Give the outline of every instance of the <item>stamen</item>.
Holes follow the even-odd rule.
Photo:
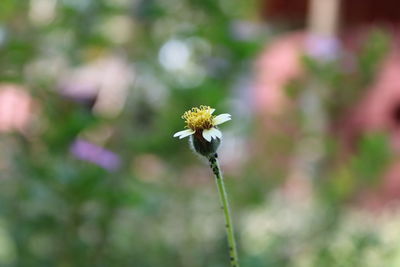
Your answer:
[[[211,113],[211,107],[202,105],[198,109],[197,107],[193,108],[190,110],[185,112],[182,117],[185,121],[187,125],[186,127],[187,127],[195,131],[207,129],[209,129],[213,127],[213,119],[214,117]]]

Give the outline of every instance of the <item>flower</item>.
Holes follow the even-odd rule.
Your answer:
[[[201,105],[199,108],[195,107],[190,110],[185,112],[181,118],[185,120],[186,126],[188,129],[175,133],[173,137],[178,137],[181,139],[193,135],[200,137],[202,137],[210,143],[213,139],[221,139],[222,135],[221,131],[216,128],[216,126],[228,121],[231,120],[231,115],[226,113],[215,116],[211,115],[216,110],[210,107]]]
[[[70,149],[71,153],[76,157],[82,160],[90,162],[95,164],[107,170],[111,171],[115,171],[121,166],[121,161],[120,157],[116,154],[110,151],[84,140],[78,139],[72,145]]]

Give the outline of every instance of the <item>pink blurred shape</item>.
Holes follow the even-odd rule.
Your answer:
[[[293,33],[288,35],[282,36],[271,44],[260,56],[256,63],[256,73],[253,98],[255,105],[257,111],[263,113],[278,113],[287,107],[288,101],[284,88],[291,79],[300,76],[303,71],[300,60],[301,53],[303,50],[304,34],[300,33]]]
[[[31,118],[32,112],[33,103],[32,99],[29,95],[24,88],[18,85],[10,84],[0,84],[0,132],[24,131],[28,125]]]

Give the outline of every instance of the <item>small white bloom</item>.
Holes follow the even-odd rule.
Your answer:
[[[197,133],[210,143],[213,139],[222,138],[222,132],[216,128],[216,126],[228,121],[231,120],[231,115],[226,113],[215,116],[212,115],[214,112],[216,110],[207,106],[201,106],[198,108],[193,108],[190,110],[185,112],[182,117],[185,121],[188,129],[175,133],[173,137],[178,137],[181,139]]]

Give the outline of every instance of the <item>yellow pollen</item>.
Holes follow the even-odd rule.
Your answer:
[[[214,117],[211,113],[212,109],[208,106],[203,106],[203,105],[198,108],[197,107],[185,112],[182,117],[185,121],[187,127],[195,131],[212,128],[214,126],[212,121]]]

